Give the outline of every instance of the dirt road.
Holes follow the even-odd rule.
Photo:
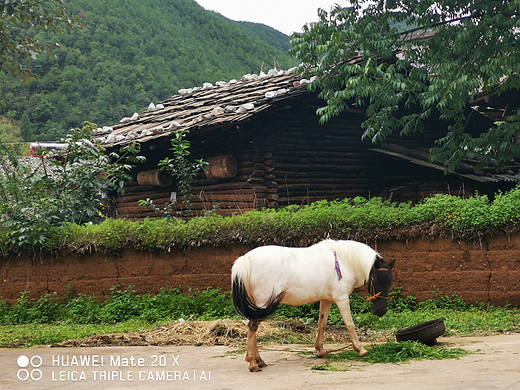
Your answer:
[[[443,346],[464,348],[472,353],[456,360],[430,361],[423,360],[404,364],[375,364],[353,363],[349,371],[337,372],[312,371],[311,366],[324,362],[301,352],[312,351],[312,347],[297,345],[269,345],[261,349],[262,358],[270,365],[258,373],[248,373],[243,351],[224,346],[205,347],[185,346],[144,347],[49,348],[11,349],[0,350],[0,388],[5,389],[134,389],[242,389],[246,388],[267,389],[332,389],[336,388],[402,390],[477,389],[520,390],[520,334],[471,338],[442,338],[438,340]],[[328,346],[331,350],[339,346]]]

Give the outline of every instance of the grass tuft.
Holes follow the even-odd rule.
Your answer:
[[[412,360],[421,360],[428,359],[432,360],[451,359],[455,359],[468,354],[468,351],[458,348],[443,348],[428,346],[418,342],[408,341],[398,343],[393,341],[388,341],[383,344],[376,344],[367,348],[369,354],[364,357],[360,357],[356,351],[341,351],[329,354],[325,364],[313,366],[313,370],[321,370],[332,371],[349,370],[350,366],[344,363],[358,362],[377,363],[403,363]]]

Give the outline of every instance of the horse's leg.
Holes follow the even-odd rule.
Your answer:
[[[248,325],[247,340],[247,351],[245,360],[249,363],[249,370],[252,372],[256,372],[261,371],[261,367],[266,367],[267,365],[260,357],[258,350],[256,336],[256,332],[258,328],[260,322],[249,321]]]
[[[344,321],[354,348],[359,354],[359,356],[366,356],[368,353],[362,346],[358,338],[355,330],[355,326],[351,315],[350,306],[348,296],[346,299],[339,301],[335,301],[339,309],[341,314]]]
[[[323,337],[329,314],[332,302],[326,301],[320,301],[320,309],[318,327],[318,332],[315,347],[318,352],[317,353],[318,357],[323,358],[327,356],[327,352],[323,347]]]

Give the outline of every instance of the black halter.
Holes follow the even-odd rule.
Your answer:
[[[376,293],[374,285],[374,280],[375,272],[391,272],[391,268],[375,268],[375,263],[371,268],[369,275],[368,286],[368,288],[370,296],[367,300],[367,301],[371,301],[379,298],[388,300],[388,296],[381,296],[381,292]]]

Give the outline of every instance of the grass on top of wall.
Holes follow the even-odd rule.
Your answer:
[[[230,216],[223,216],[213,213],[187,220],[179,219],[146,219],[140,223],[122,219],[108,219],[99,224],[76,225],[70,224],[57,228],[53,248],[73,248],[77,251],[103,250],[116,252],[129,247],[150,250],[167,250],[208,245],[225,245],[239,243],[251,245],[277,244],[290,246],[299,245],[307,246],[325,238],[340,239],[352,239],[367,242],[377,239],[399,239],[447,237],[455,239],[477,240],[488,234],[510,234],[518,230],[520,219],[520,186],[510,191],[496,194],[492,201],[486,196],[476,195],[466,199],[448,195],[438,195],[428,198],[417,204],[388,202],[378,198],[365,199],[361,197],[332,201],[319,201],[306,206],[290,206],[277,210],[271,209],[247,212]]]
[[[139,222],[122,219],[107,219],[100,223],[79,225],[70,223],[55,226],[47,231],[45,239],[37,240],[32,247],[16,248],[0,247],[3,256],[29,254],[88,253],[95,251],[117,253],[127,248],[142,250],[158,251],[192,247],[243,244],[254,246],[269,244],[292,246],[307,246],[325,238],[338,239],[351,239],[366,242],[388,239],[397,240],[438,237],[467,240],[479,240],[490,234],[511,234],[520,231],[520,186],[510,191],[496,194],[492,201],[487,196],[477,195],[465,199],[448,195],[436,195],[416,204],[388,202],[378,198],[365,199],[361,197],[331,201],[320,201],[304,206],[290,206],[279,209],[256,210],[230,216],[221,216],[214,212],[187,220],[176,218],[148,219]],[[14,233],[0,227],[0,242],[6,242],[3,237],[12,237]]]

